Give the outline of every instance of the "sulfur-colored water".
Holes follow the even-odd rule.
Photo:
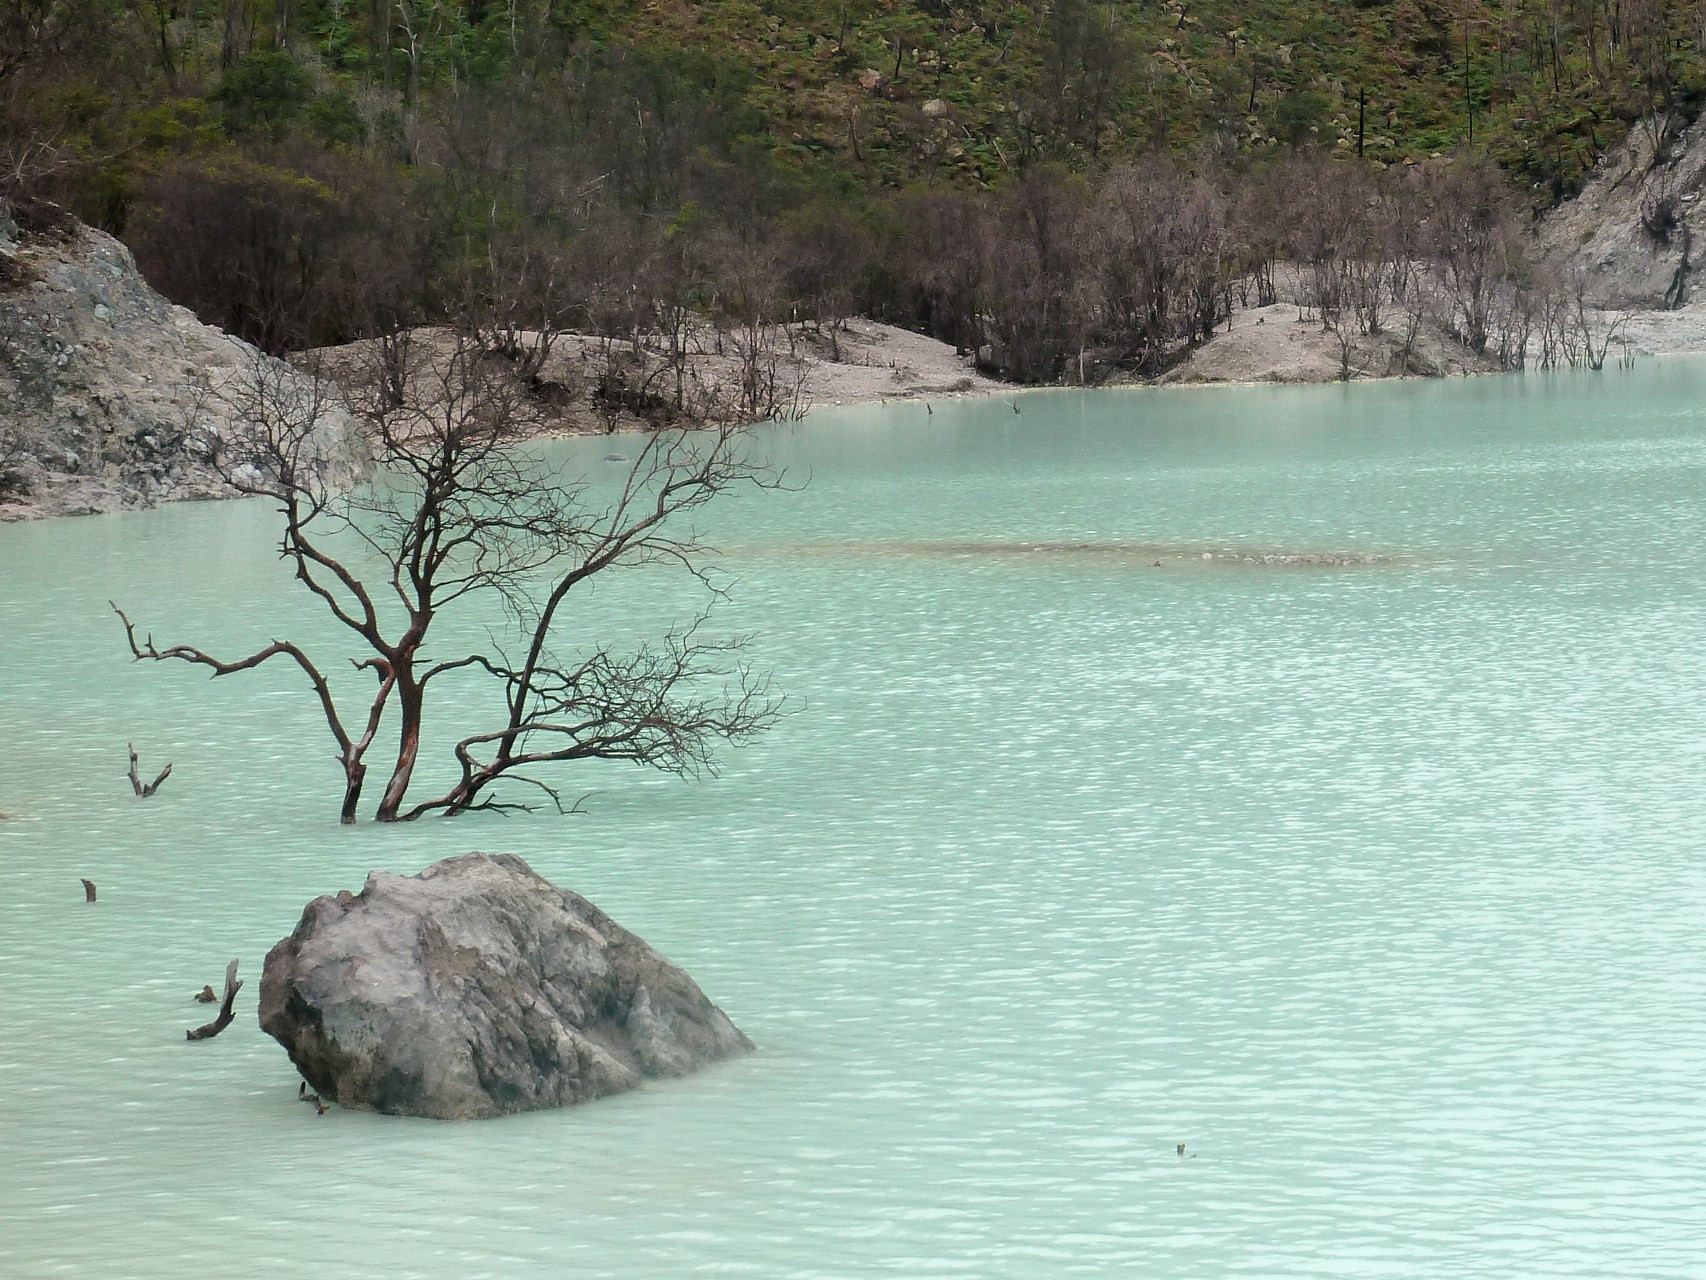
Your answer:
[[[739,584],[720,625],[756,632],[752,650],[803,710],[702,785],[604,767],[563,779],[586,813],[339,829],[331,748],[301,681],[283,670],[210,682],[189,668],[128,664],[109,597],[158,634],[234,652],[276,634],[333,639],[271,557],[267,508],[235,503],[0,529],[0,807],[15,815],[0,827],[0,1276],[9,1277],[1018,1277],[1700,1277],[1706,1261],[1706,364],[1667,360],[1630,373],[1339,388],[1038,395],[1017,401],[823,412],[765,438],[805,489],[733,499],[711,517]],[[517,851],[682,962],[762,1047],[757,1057],[579,1109],[453,1126],[302,1107],[288,1060],[253,1022],[260,961],[312,897],[470,848]],[[247,976],[238,1023],[215,1041],[185,1044],[207,1010],[188,999],[237,955]],[[674,589],[648,575],[594,595],[586,625],[617,634]],[[173,778],[145,804],[124,783],[125,741]],[[609,468],[604,440],[561,446],[580,469]]]

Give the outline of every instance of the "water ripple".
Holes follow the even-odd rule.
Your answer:
[[[703,787],[612,768],[585,771],[586,816],[340,830],[325,731],[287,673],[219,682],[126,663],[105,598],[175,635],[235,646],[282,629],[329,644],[275,566],[265,508],[240,504],[0,530],[0,624],[15,678],[1,704],[0,809],[0,1064],[0,1274],[9,1276],[680,1277],[1615,1277],[1698,1277],[1706,1246],[1703,854],[1706,578],[1693,518],[1706,483],[1699,372],[1661,362],[1634,381],[1574,379],[1178,396],[1037,396],[1020,425],[956,404],[929,419],[853,413],[772,434],[779,460],[811,470],[811,487],[727,515],[737,588],[723,625],[759,632],[758,655],[808,708]],[[217,1041],[186,1045],[195,992],[237,954],[250,976],[310,897],[471,847],[516,850],[684,963],[762,1047],[755,1057],[584,1108],[459,1127],[301,1108],[288,1062],[246,1015]],[[1208,563],[1249,572],[1145,572],[1148,558],[1263,553],[1395,557],[1382,565]],[[594,599],[599,627],[648,618],[672,588],[646,576]],[[162,794],[138,805],[123,784],[125,740],[177,768]]]

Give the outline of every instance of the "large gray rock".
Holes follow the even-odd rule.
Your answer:
[[[260,991],[260,1020],[315,1091],[345,1106],[397,1114],[461,1120],[577,1103],[637,1087],[644,1077],[674,1077],[753,1049],[751,1043],[683,971],[586,900],[549,883],[517,856],[470,853],[438,862],[413,878],[374,871],[358,896],[343,892],[310,902],[295,932],[275,946],[266,959]]]

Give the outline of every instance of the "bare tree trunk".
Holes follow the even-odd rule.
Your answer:
[[[358,809],[367,767],[359,761],[346,761],[346,789],[340,815],[340,823],[344,825],[354,825],[358,820]]]
[[[375,816],[381,822],[397,821],[418,755],[423,707],[423,690],[412,678],[398,682],[398,696],[401,721],[397,762]]]
[[[215,1021],[186,1032],[186,1040],[198,1040],[212,1038],[228,1027],[234,1019],[234,1000],[243,983],[235,977],[240,962],[234,958],[227,967],[223,1001]]]

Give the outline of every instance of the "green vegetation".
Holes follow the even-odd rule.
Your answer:
[[[1079,165],[1150,146],[1207,147],[1223,155],[1313,144],[1396,163],[1475,140],[1525,179],[1561,193],[1639,115],[1688,108],[1703,87],[1699,8],[1670,0],[1470,0],[1449,6],[1425,0],[1237,0],[1056,0],[1048,5],[946,0],[541,0],[363,0],[2,0],[0,84],[53,54],[69,54],[45,73],[49,101],[32,103],[25,115],[52,116],[88,153],[133,170],[158,158],[146,121],[163,103],[195,97],[216,111],[233,139],[281,139],[294,131],[326,147],[374,145],[389,160],[415,161],[415,122],[441,98],[504,85],[527,87],[545,110],[605,96],[636,108],[641,126],[668,130],[672,114],[711,112],[755,148],[819,179],[894,186],[941,176],[988,184],[1041,159]]]
[[[1706,87],[1706,10],[1694,0],[1373,0],[1058,0],[1042,5],[960,0],[0,0],[0,202],[46,196],[127,239],[156,285],[209,319],[275,350],[330,343],[525,295],[535,320],[621,331],[682,309],[736,320],[880,315],[978,348],[991,306],[987,273],[955,276],[955,253],[973,223],[1036,245],[1044,293],[1063,281],[1041,227],[1127,166],[1163,152],[1221,189],[1275,166],[1335,159],[1398,170],[1467,148],[1496,161],[1537,206],[1569,193],[1602,150],[1640,120],[1663,148]],[[1063,349],[1010,376],[1058,377]],[[1187,319],[1170,330],[1191,342],[1204,326]],[[1276,251],[1296,253],[1291,227]]]

